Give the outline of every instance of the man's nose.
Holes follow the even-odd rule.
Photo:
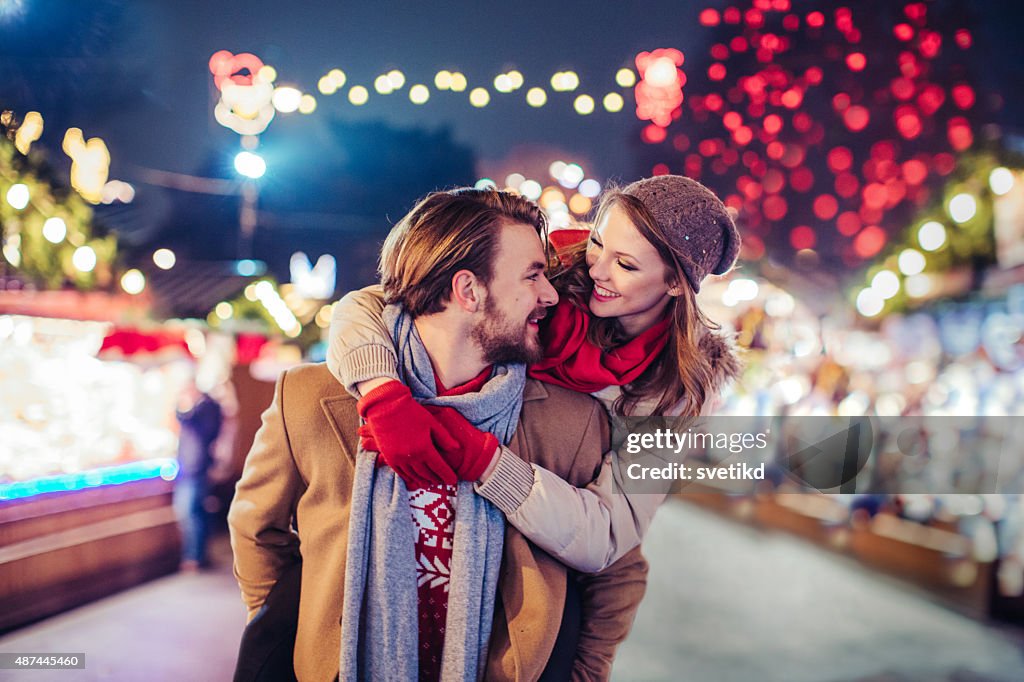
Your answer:
[[[559,297],[557,292],[546,277],[542,275],[538,294],[538,299],[541,305],[548,307],[556,305],[558,303]]]

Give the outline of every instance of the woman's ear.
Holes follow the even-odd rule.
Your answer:
[[[671,285],[667,292],[668,296],[676,297],[680,296],[683,292],[680,284],[676,283]]]
[[[475,313],[482,308],[483,301],[482,294],[482,284],[473,272],[464,269],[456,272],[452,279],[452,302],[467,312]]]

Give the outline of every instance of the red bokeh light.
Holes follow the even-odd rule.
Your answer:
[[[811,170],[805,167],[801,167],[792,171],[790,175],[790,185],[798,192],[804,193],[810,191],[814,183],[814,176]]]
[[[885,185],[875,182],[867,185],[863,191],[863,201],[865,206],[877,209],[885,206],[888,196]]]
[[[915,84],[911,79],[904,77],[900,77],[892,80],[890,86],[890,90],[897,99],[902,100],[909,100],[914,96],[915,90]]]
[[[749,144],[753,138],[753,131],[747,126],[739,126],[733,133],[733,138],[736,143],[742,146]]]
[[[673,137],[673,146],[677,151],[684,152],[688,150],[691,144],[688,136],[680,133]]]
[[[823,72],[821,68],[817,67],[810,67],[805,72],[804,76],[809,85],[817,85],[821,83],[823,78]]]
[[[741,13],[739,9],[735,7],[727,7],[723,13],[723,19],[726,24],[738,24],[741,20]]]
[[[958,29],[955,34],[955,39],[958,45],[962,49],[969,49],[972,44],[972,37],[970,32],[966,29]]]
[[[918,48],[921,54],[926,58],[931,59],[936,57],[941,49],[942,37],[937,31],[927,31],[922,33]]]
[[[823,13],[819,11],[813,11],[808,14],[806,18],[807,25],[813,28],[819,28],[823,26],[825,22],[825,18]]]
[[[771,135],[776,135],[781,131],[783,124],[782,118],[774,113],[765,117],[763,121],[763,127],[766,132]]]
[[[717,112],[721,109],[724,103],[722,97],[716,93],[712,93],[705,98],[704,103],[708,110]]]
[[[793,144],[785,145],[785,151],[780,161],[784,167],[792,169],[798,167],[804,162],[806,154],[805,148],[799,145]]]
[[[945,100],[945,94],[943,88],[937,85],[932,84],[925,87],[917,99],[918,105],[925,116],[931,116],[941,107]]]
[[[862,230],[856,237],[853,244],[856,254],[864,259],[870,258],[880,252],[885,245],[887,237],[884,231],[880,228],[874,225],[870,225]]]
[[[838,202],[831,194],[823,194],[814,199],[813,207],[814,214],[821,220],[830,220],[835,216],[838,210]]]
[[[917,22],[921,22],[925,19],[927,8],[923,2],[918,2],[909,4],[904,7],[904,13],[908,18]]]
[[[850,198],[856,195],[859,189],[860,185],[859,181],[854,174],[847,172],[842,172],[836,177],[834,185],[837,195],[846,198]]]
[[[662,163],[655,164],[652,169],[652,175],[657,176],[670,174],[670,169],[666,164]]]
[[[765,192],[769,194],[776,194],[783,190],[785,183],[785,179],[782,173],[776,169],[769,169],[762,180],[762,184]]]
[[[917,112],[912,106],[904,105],[896,109],[894,116],[897,129],[901,136],[909,140],[918,137],[921,133],[923,129],[923,124]]]
[[[973,143],[973,133],[966,119],[962,117],[955,117],[949,120],[947,128],[947,133],[949,141],[954,150],[959,151],[963,151],[970,147]]]
[[[648,144],[658,144],[665,141],[667,134],[666,129],[654,124],[650,124],[645,126],[641,134],[641,137],[644,142]]]
[[[799,29],[800,21],[799,17],[795,14],[791,14],[784,17],[782,24],[784,29],[788,31],[796,31]]]
[[[790,88],[783,93],[781,100],[782,105],[790,109],[795,109],[799,107],[803,99],[803,94],[798,90],[794,88]]]
[[[914,35],[914,29],[909,24],[901,23],[895,26],[893,30],[895,36],[898,40],[905,41],[910,41]]]
[[[902,170],[903,176],[907,183],[911,185],[920,185],[926,178],[928,173],[928,169],[926,164],[920,160],[916,159],[912,159],[902,163]]]
[[[723,80],[726,75],[726,67],[720,63],[715,63],[708,67],[708,75],[709,79],[717,81]]]
[[[934,169],[941,175],[947,175],[955,169],[956,165],[956,159],[951,153],[941,153],[934,156],[932,161]]]
[[[765,246],[763,241],[756,235],[745,234],[742,243],[742,257],[746,260],[759,260],[763,258],[765,253]]]
[[[777,141],[773,141],[767,145],[765,150],[766,156],[771,159],[778,160],[782,158],[785,152],[785,145]]]
[[[730,49],[734,52],[745,52],[748,48],[748,42],[744,37],[740,36],[736,36],[731,40],[729,45]]]
[[[722,62],[729,57],[729,49],[723,44],[720,43],[713,46],[710,51],[711,57]]]
[[[859,52],[848,54],[846,61],[847,66],[853,71],[857,72],[861,71],[866,67],[867,61],[865,55]]]
[[[839,215],[836,220],[837,229],[843,236],[852,236],[858,232],[862,225],[860,218],[854,211],[847,211]]]
[[[806,133],[813,125],[813,119],[807,114],[803,112],[799,112],[793,116],[793,128],[799,132]]]
[[[762,211],[766,219],[770,221],[777,221],[783,219],[788,211],[788,206],[786,201],[780,196],[776,195],[772,195],[765,198],[762,204]]]
[[[858,132],[864,130],[867,126],[870,120],[870,113],[866,108],[860,105],[853,105],[846,110],[844,114],[844,122],[848,129],[854,132]]]
[[[814,248],[816,244],[816,234],[810,227],[802,225],[792,229],[789,236],[791,245],[797,250]]]
[[[705,26],[717,26],[720,22],[720,16],[718,10],[711,8],[707,8],[702,10],[699,16],[700,23]]]
[[[729,111],[723,117],[723,124],[727,130],[733,131],[743,123],[741,115],[734,111]]]
[[[841,92],[832,97],[832,103],[834,110],[841,113],[849,107],[851,102],[850,97],[847,93]]]
[[[965,83],[960,83],[953,87],[951,91],[951,95],[954,102],[959,108],[965,110],[971,108],[975,103],[975,93],[972,87]]]

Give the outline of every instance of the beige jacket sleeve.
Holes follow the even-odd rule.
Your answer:
[[[330,327],[326,363],[332,375],[356,398],[362,397],[355,386],[359,383],[370,379],[387,377],[398,380],[396,355],[390,333],[382,319],[382,314],[385,304],[383,291],[379,285],[374,285],[351,292],[335,303]]]
[[[511,524],[537,545],[567,565],[581,572],[594,573],[605,570],[640,544],[658,508],[667,495],[659,493],[616,493],[616,476],[621,483],[620,460],[613,450],[607,455],[597,478],[585,488],[577,488],[544,468],[529,464],[504,447],[497,465],[488,478],[476,485],[477,492],[500,508]]]
[[[250,619],[254,616],[287,566],[299,559],[299,539],[292,526],[295,508],[305,486],[293,459],[283,418],[286,374],[282,374],[277,383],[273,404],[262,414],[262,423],[247,458],[228,513],[228,522],[234,559],[233,567]]]

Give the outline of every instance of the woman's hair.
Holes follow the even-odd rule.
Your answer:
[[[388,303],[401,303],[412,317],[440,312],[451,298],[453,274],[461,270],[471,270],[485,285],[490,284],[501,225],[508,223],[523,223],[534,227],[546,245],[547,220],[536,204],[516,194],[488,189],[463,188],[429,194],[392,228],[382,248],[379,264],[382,285]]]
[[[682,293],[671,298],[666,311],[670,319],[668,340],[663,350],[638,379],[622,388],[622,393],[613,406],[613,410],[620,415],[630,414],[641,400],[658,399],[652,415],[663,415],[682,402],[681,416],[698,416],[715,380],[712,360],[700,351],[699,343],[703,335],[720,327],[708,319],[698,307],[695,294],[688,282],[679,261],[686,257],[668,238],[649,211],[639,199],[614,188],[602,195],[594,221],[596,227],[613,206],[619,206],[645,239],[654,246],[666,267],[666,284],[679,287]],[[586,259],[587,243],[583,242],[566,251],[551,280],[557,291],[585,310],[593,285]],[[587,339],[607,352],[629,339],[617,318],[600,318],[592,316]]]

